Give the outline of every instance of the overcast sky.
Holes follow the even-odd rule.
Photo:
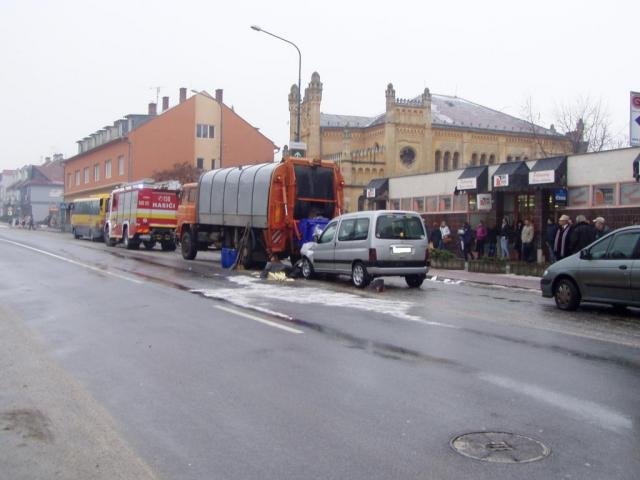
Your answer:
[[[146,113],[148,102],[156,100],[155,86],[175,104],[181,87],[212,92],[223,87],[225,102],[280,146],[288,142],[288,91],[297,80],[297,54],[293,47],[249,28],[253,23],[295,42],[302,51],[303,90],[314,70],[319,72],[324,85],[322,112],[372,116],[384,111],[386,84],[392,82],[399,98],[415,97],[428,86],[432,93],[455,95],[519,117],[528,96],[543,116],[545,125],[551,124],[555,105],[585,95],[602,99],[608,107],[614,128],[628,136],[629,90],[640,91],[640,1],[615,1],[452,1],[448,2],[372,1],[184,1],[0,0],[0,47],[2,99],[0,169],[20,167],[60,151],[67,157],[76,153],[76,141],[130,113]]]

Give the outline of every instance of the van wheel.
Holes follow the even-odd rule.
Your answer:
[[[198,250],[197,247],[197,243],[193,241],[192,235],[189,231],[185,231],[182,235],[181,242],[181,251],[183,258],[187,260],[191,260],[195,259]]]
[[[352,268],[352,272],[351,279],[354,286],[358,288],[364,288],[370,283],[371,279],[366,269],[366,268],[362,262],[355,262]]]
[[[579,290],[573,281],[567,278],[563,278],[558,281],[555,290],[554,297],[557,307],[562,310],[571,311],[576,310],[578,307],[581,299]]]
[[[415,274],[417,275],[409,275],[405,276],[405,280],[409,288],[418,288],[421,286],[425,279],[425,275],[419,275]]]
[[[313,278],[314,274],[313,266],[312,265],[309,259],[303,256],[301,268],[302,277],[308,280]]]
[[[106,246],[111,247],[115,246],[115,241],[110,238],[109,235],[109,231],[108,227],[105,227],[104,233],[103,238],[104,236],[104,241],[106,245]]]
[[[146,250],[152,250],[155,246],[156,242],[154,241],[144,241],[142,242]]]

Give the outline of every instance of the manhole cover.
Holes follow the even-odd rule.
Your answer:
[[[475,432],[458,436],[451,440],[450,444],[453,449],[464,456],[488,462],[505,463],[523,463],[539,460],[549,455],[550,449],[538,441],[529,437],[505,432]]]

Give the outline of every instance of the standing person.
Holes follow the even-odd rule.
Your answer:
[[[589,223],[584,215],[578,215],[576,218],[576,223],[571,232],[571,251],[574,253],[581,250],[596,240],[596,228],[590,223]]]
[[[545,227],[544,235],[546,247],[547,247],[549,263],[555,263],[556,259],[554,251],[554,243],[556,234],[558,229],[558,225],[554,222],[552,218],[548,218]]]
[[[445,248],[448,243],[450,242],[451,238],[451,233],[449,228],[447,225],[445,220],[442,220],[440,228],[442,240],[442,248]]]
[[[28,228],[29,230],[33,230],[34,228],[34,222],[33,217],[31,214],[28,218]]]
[[[597,217],[597,218],[593,220],[595,229],[595,239],[598,239],[609,233],[609,229],[610,230],[603,217]]]
[[[499,230],[499,236],[501,251],[501,256],[504,260],[509,258],[509,247],[508,249],[509,238],[511,234],[511,228],[509,224],[508,220],[505,216],[502,220],[501,226]]]
[[[525,219],[524,225],[521,231],[521,237],[522,251],[521,260],[531,263],[533,260],[533,256],[532,254],[533,250],[534,228],[532,223],[529,219]]]
[[[437,222],[433,222],[433,228],[430,233],[430,240],[433,246],[433,248],[441,249],[443,248],[442,241],[442,234],[440,230],[439,225]]]
[[[569,256],[572,255],[570,237],[571,233],[570,218],[568,215],[563,215],[558,219],[559,226],[554,241],[554,253],[557,261]]]
[[[476,246],[477,258],[481,258],[484,254],[484,248],[488,232],[486,227],[483,221],[480,221],[476,228],[475,234],[476,242]]]
[[[496,250],[498,234],[498,230],[494,221],[491,222],[487,231],[487,238],[486,240],[488,248],[488,256],[492,258],[496,256]]]
[[[519,219],[516,223],[513,234],[514,242],[514,249],[519,261],[523,261],[522,254],[522,240],[521,236],[524,223]]]
[[[459,237],[460,241],[460,245],[465,262],[470,258],[473,259],[473,256],[471,252],[471,247],[473,240],[473,231],[471,227],[468,222],[464,222],[462,228],[458,230]]]

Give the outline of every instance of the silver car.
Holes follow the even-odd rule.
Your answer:
[[[636,306],[640,307],[640,225],[616,230],[593,243],[579,252],[553,264],[545,271],[541,280],[541,288],[543,297],[554,297],[557,307],[564,310],[576,310],[581,301],[610,304],[617,307]]]
[[[409,287],[417,288],[424,282],[428,268],[428,244],[427,235],[421,218],[416,212],[379,210],[346,214],[333,219],[313,242],[302,245],[302,275],[308,279],[313,277],[315,273],[340,274],[350,275],[354,286],[361,288],[366,287],[373,278],[383,276],[404,276]]]

